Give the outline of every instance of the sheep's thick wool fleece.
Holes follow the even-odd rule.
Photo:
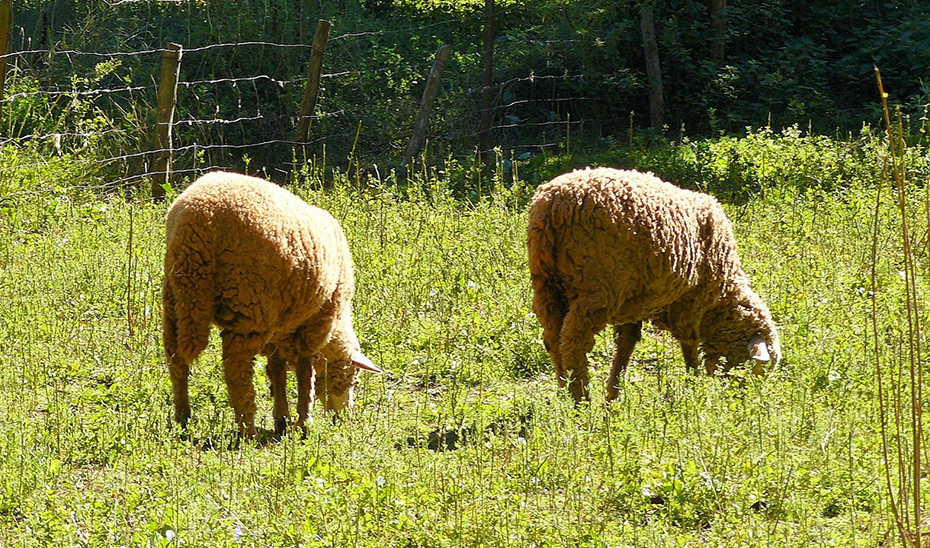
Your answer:
[[[703,312],[724,295],[749,282],[741,269],[731,226],[721,206],[713,196],[681,189],[648,173],[600,168],[576,171],[559,176],[537,190],[530,209],[529,230],[529,253],[532,272],[558,284],[569,303],[581,296],[605,309],[607,323],[620,324],[663,315],[669,305],[681,312],[667,319],[671,323],[689,316],[686,309]],[[673,331],[687,332],[686,326],[667,325]]]
[[[338,223],[329,213],[309,205],[285,189],[259,179],[230,173],[216,172],[201,177],[176,200],[168,214],[167,223],[166,282],[176,294],[178,354],[189,362],[206,346],[211,321],[222,329],[245,334],[265,334],[269,342],[278,343],[275,337],[287,337],[309,322],[327,305],[331,322],[334,309],[337,322],[343,309],[348,315],[354,287],[351,257],[345,237]]]

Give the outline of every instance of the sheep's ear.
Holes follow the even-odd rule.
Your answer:
[[[354,352],[351,357],[351,360],[357,368],[362,369],[376,373],[382,373],[382,370],[377,366],[369,359],[360,352]]]
[[[756,334],[750,340],[748,346],[750,355],[753,360],[760,362],[767,362],[771,359],[766,342],[760,335]]]

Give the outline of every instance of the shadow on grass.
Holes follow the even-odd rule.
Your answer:
[[[468,440],[474,438],[479,434],[505,435],[509,432],[515,432],[517,437],[525,438],[528,434],[528,426],[532,419],[532,413],[528,411],[510,419],[502,418],[493,421],[480,431],[474,424],[467,426],[463,425],[458,427],[444,430],[440,429],[431,430],[426,436],[407,436],[406,444],[399,442],[395,444],[395,448],[400,449],[404,447],[421,448],[439,452],[456,450],[464,446]]]

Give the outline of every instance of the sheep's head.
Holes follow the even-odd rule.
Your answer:
[[[326,411],[339,411],[353,405],[354,397],[354,387],[358,383],[357,372],[361,369],[381,374],[381,369],[362,353],[358,347],[358,343],[353,336],[350,341],[346,342],[335,340],[330,342],[323,350],[320,357],[314,365],[316,379],[315,384],[316,397],[321,400]]]
[[[725,358],[726,362],[722,369],[727,370],[736,364],[752,361],[752,371],[756,374],[763,374],[777,366],[781,357],[780,344],[776,326],[766,305],[759,297],[750,291],[746,296],[738,301],[736,305],[722,305],[707,313],[701,323],[701,336],[705,367],[708,373],[712,373],[719,367],[721,358]]]

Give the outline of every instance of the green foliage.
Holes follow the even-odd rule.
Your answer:
[[[185,47],[175,133],[176,143],[185,146],[235,145],[233,149],[211,148],[186,149],[175,161],[179,169],[206,165],[241,166],[247,154],[260,169],[287,169],[291,159],[330,157],[330,164],[346,167],[350,156],[365,170],[377,165],[384,175],[397,165],[406,145],[433,56],[440,44],[451,44],[454,56],[444,74],[424,158],[433,163],[470,160],[477,144],[482,63],[483,2],[435,0],[342,0],[334,2],[285,2],[280,0],[92,2],[24,2],[17,6],[13,50],[48,49],[48,53],[14,58],[4,130],[6,136],[62,134],[61,149],[105,157],[119,150],[150,150],[159,50],[172,40]],[[926,2],[870,0],[836,7],[832,3],[773,0],[729,4],[726,10],[726,57],[721,63],[710,59],[713,28],[706,0],[673,0],[655,3],[669,129],[691,137],[743,133],[746,127],[771,127],[775,133],[798,126],[817,133],[854,132],[878,121],[872,64],[882,67],[888,88],[915,120],[924,114],[930,99],[920,76],[930,60],[926,43],[930,18]],[[571,137],[589,149],[603,150],[604,140],[626,141],[628,129],[640,130],[648,118],[647,89],[639,23],[640,2],[595,0],[523,2],[496,2],[493,138],[506,155],[569,153]],[[313,125],[311,144],[296,150],[284,142],[257,147],[252,144],[290,139],[317,19],[331,20],[333,28],[324,60],[324,85]],[[143,158],[120,161],[110,168],[114,178],[143,172]],[[61,50],[112,53],[149,52],[115,57],[60,54]],[[38,88],[65,91],[65,95],[18,95]],[[136,87],[132,93],[103,94],[98,90]],[[103,132],[89,150],[86,133]]]
[[[884,133],[865,125],[857,135],[838,139],[804,131],[795,126],[776,132],[768,126],[755,130],[747,128],[745,137],[722,136],[714,139],[693,140],[683,135],[678,142],[655,136],[635,137],[631,142],[633,146],[613,139],[605,140],[602,151],[532,156],[520,163],[520,174],[537,185],[566,171],[590,165],[598,165],[651,171],[664,179],[688,188],[708,191],[727,200],[743,201],[775,187],[802,193],[810,190],[841,191],[854,187],[870,187],[879,183],[882,173],[881,159],[884,155]],[[921,127],[906,138],[913,143],[906,151],[911,179],[921,184],[930,176],[930,165],[926,158],[925,128]]]
[[[225,393],[217,338],[193,367],[191,393],[194,412],[189,439],[172,427],[169,383],[160,344],[159,304],[165,206],[81,189],[83,164],[64,159],[15,172],[54,182],[46,193],[23,193],[9,176],[0,213],[0,346],[0,541],[9,545],[151,545],[568,546],[665,545],[876,546],[888,528],[871,354],[869,260],[875,198],[874,163],[864,134],[849,143],[799,133],[762,130],[744,138],[682,143],[640,158],[702,168],[708,186],[743,193],[726,206],[735,226],[743,263],[781,327],[783,366],[764,379],[743,374],[712,378],[687,376],[677,343],[647,327],[617,401],[603,404],[603,381],[611,357],[610,336],[601,335],[591,355],[593,403],[575,410],[566,392],[558,389],[533,316],[525,253],[527,184],[505,176],[503,158],[482,193],[462,196],[467,169],[411,176],[403,187],[390,180],[322,173],[308,167],[291,188],[340,219],[350,241],[358,274],[354,319],[365,352],[385,369],[384,376],[362,375],[356,407],[337,422],[318,414],[306,433],[263,446],[231,447],[232,419]],[[891,235],[899,222],[884,189],[877,271],[880,344],[893,349],[902,345],[900,246]],[[270,428],[271,403],[263,368],[256,369],[260,427]],[[908,215],[925,219],[926,211],[914,205]],[[733,170],[744,180],[738,185],[725,177]],[[813,185],[804,170],[826,179]],[[510,172],[529,167],[517,159]]]
[[[236,158],[189,152],[179,164],[201,166],[225,160],[261,172],[292,158],[300,168],[290,183],[298,195],[333,212],[346,229],[357,267],[355,322],[365,352],[385,369],[384,376],[363,375],[356,408],[337,421],[319,415],[306,432],[265,446],[234,446],[216,339],[193,369],[191,438],[171,427],[169,389],[158,332],[165,206],[138,199],[148,194],[117,182],[135,167],[98,160],[139,150],[153,118],[150,92],[113,97],[98,90],[151,82],[158,56],[29,58],[10,70],[3,135],[52,137],[4,142],[0,161],[0,465],[0,543],[5,545],[600,546],[873,546],[889,541],[872,349],[881,346],[887,368],[903,359],[905,324],[897,214],[882,183],[883,134],[860,122],[873,116],[871,62],[883,63],[891,88],[905,103],[910,204],[921,204],[927,178],[927,89],[915,83],[926,52],[926,3],[868,1],[848,6],[770,1],[729,5],[728,60],[721,67],[707,61],[707,3],[687,0],[656,3],[669,104],[679,134],[639,131],[644,95],[636,1],[499,2],[497,46],[500,118],[515,127],[487,171],[474,163],[473,153],[483,2],[435,0],[344,0],[328,3],[242,2],[23,2],[17,6],[22,29],[36,29],[34,47],[131,52],[178,40],[190,49],[220,42],[258,40],[308,44],[318,17],[335,22],[325,66],[342,76],[327,81],[314,129],[326,148],[236,150]],[[735,227],[745,268],[777,319],[783,343],[784,365],[768,377],[687,377],[675,341],[647,328],[617,402],[603,405],[603,378],[611,358],[610,336],[602,334],[591,354],[593,403],[579,409],[558,389],[532,313],[525,253],[526,207],[534,185],[585,164],[635,168],[722,197]],[[287,137],[300,88],[276,83],[301,77],[307,50],[239,46],[219,56],[195,51],[185,54],[184,79],[179,118],[262,113],[261,120],[238,129],[179,124],[177,139],[205,144]],[[436,46],[454,44],[426,161],[400,180],[393,173]],[[875,292],[879,341],[871,340],[871,234],[877,191],[882,193]],[[235,86],[205,81],[245,75],[273,77]],[[259,389],[259,420],[269,429],[271,400]],[[917,264],[927,263],[926,233],[915,230]],[[928,214],[919,206],[907,206],[913,227]],[[55,81],[63,95],[34,94]],[[833,139],[816,131],[846,128]],[[255,383],[268,384],[259,366]]]

